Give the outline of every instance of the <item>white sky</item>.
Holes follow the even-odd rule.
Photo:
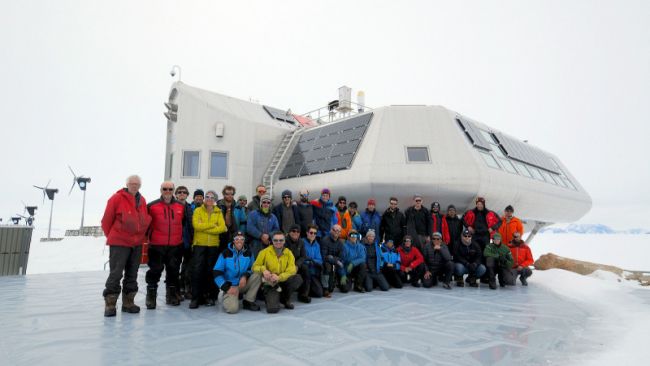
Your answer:
[[[135,172],[143,177],[143,193],[148,200],[156,198],[163,175],[166,120],[162,115],[172,79],[168,73],[172,64],[181,64],[184,83],[243,99],[254,98],[262,103],[302,113],[322,106],[337,96],[337,88],[343,84],[366,92],[366,103],[373,107],[394,104],[440,104],[557,154],[592,197],[595,207],[581,222],[603,223],[617,228],[650,227],[650,149],[646,141],[650,134],[650,1],[634,1],[322,1],[235,1],[230,2],[166,1],[60,1],[4,2],[0,15],[1,69],[5,86],[0,92],[4,112],[0,121],[3,198],[0,202],[0,218],[22,212],[21,200],[39,206],[36,225],[47,225],[50,204],[43,206],[40,192],[30,186],[48,183],[62,190],[55,201],[53,227],[76,228],[80,220],[81,194],[78,188],[68,197],[72,176],[65,165],[70,164],[77,173],[91,176],[86,209],[86,225],[98,224],[109,195],[123,185],[125,177]]]

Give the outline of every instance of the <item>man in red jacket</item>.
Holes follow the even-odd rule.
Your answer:
[[[402,246],[397,249],[400,256],[401,265],[400,270],[400,275],[403,282],[410,282],[415,287],[421,287],[420,280],[422,280],[425,272],[424,258],[418,248],[412,245],[412,238],[408,235],[404,237],[404,242]]]
[[[529,246],[525,244],[521,237],[521,232],[514,232],[512,241],[508,245],[513,257],[514,261],[513,267],[511,271],[515,280],[518,274],[520,277],[520,281],[523,286],[527,286],[527,278],[532,275],[532,270],[528,267],[534,264],[532,253]]]
[[[156,309],[157,288],[163,269],[166,271],[166,304],[177,306],[181,304],[176,292],[178,288],[179,255],[183,242],[183,224],[186,207],[173,197],[174,185],[170,180],[162,183],[160,189],[161,197],[150,203],[147,207],[152,220],[149,231],[148,262],[149,269],[146,274],[147,291],[146,300],[147,309]]]
[[[109,255],[109,266],[110,270],[103,294],[105,301],[105,309],[104,316],[109,317],[116,315],[116,305],[121,289],[123,294],[123,300],[122,311],[129,313],[138,313],[141,309],[133,302],[138,290],[137,279],[138,270],[142,253],[142,247],[151,219],[147,211],[146,201],[139,192],[141,185],[141,180],[139,176],[133,175],[127,178],[126,187],[118,191],[109,199],[101,222],[103,230],[110,248]],[[120,289],[120,281],[124,275],[122,287]]]

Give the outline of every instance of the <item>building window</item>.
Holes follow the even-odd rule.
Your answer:
[[[513,162],[520,174],[530,178],[532,178],[532,176],[525,164],[515,161]]]
[[[501,168],[494,157],[491,154],[487,153],[481,151],[480,153],[482,157],[488,166],[492,168],[501,169]]]
[[[410,162],[429,162],[430,160],[429,158],[428,147],[406,147],[407,151],[407,161]]]
[[[192,177],[199,178],[200,155],[200,151],[183,151],[183,162],[182,173],[183,177]]]
[[[228,164],[228,153],[224,152],[217,152],[213,151],[210,155],[210,178],[227,178]]]
[[[511,162],[506,158],[501,158],[499,159],[501,164],[505,169],[507,171],[510,173],[515,174],[517,174],[517,171]]]

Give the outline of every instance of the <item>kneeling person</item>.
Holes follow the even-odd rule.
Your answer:
[[[404,244],[397,250],[400,256],[401,266],[401,271],[400,273],[402,282],[410,282],[413,287],[420,287],[421,285],[419,281],[422,279],[425,271],[424,258],[418,248],[412,245],[412,238],[408,235],[404,237]]]
[[[296,273],[295,259],[290,249],[284,247],[285,243],[285,235],[278,231],[272,234],[272,244],[260,252],[253,266],[253,271],[262,274],[262,287],[268,313],[277,313],[280,309],[280,304],[284,305],[286,309],[293,309],[294,307],[290,300],[291,294],[299,288],[302,283],[302,279]]]
[[[449,290],[451,289],[450,284],[452,273],[454,269],[454,265],[448,246],[442,243],[442,234],[436,231],[432,236],[432,241],[424,245],[423,252],[426,267],[423,279],[423,286],[427,288],[438,285],[438,276],[442,276],[443,286],[444,288]]]
[[[497,233],[493,237],[493,242],[487,245],[484,251],[489,282],[490,289],[496,289],[496,277],[498,274],[499,280],[500,287],[505,287],[507,285],[514,285],[514,279],[511,270],[514,262],[509,248],[501,243],[501,235]]]
[[[344,246],[343,257],[344,267],[346,270],[346,274],[350,277],[348,281],[345,281],[345,276],[340,279],[340,291],[344,293],[349,291],[352,286],[352,281],[354,281],[354,290],[361,293],[365,292],[364,284],[367,272],[366,265],[366,251],[365,246],[359,243],[360,235],[354,228],[350,233],[349,237]]]
[[[239,309],[239,298],[240,292],[243,296],[243,308],[252,311],[259,311],[260,307],[254,302],[261,283],[261,275],[258,273],[252,273],[251,268],[254,259],[251,252],[244,244],[245,240],[245,236],[243,232],[237,232],[234,236],[233,243],[228,244],[227,249],[222,252],[218,259],[213,271],[214,280],[216,284],[224,293],[223,305],[224,309],[227,313],[237,313]]]
[[[528,267],[534,264],[533,256],[530,248],[521,238],[521,233],[516,231],[513,235],[513,240],[508,245],[514,260],[512,271],[513,277],[513,281],[517,279],[517,274],[523,286],[528,286],[527,280],[532,274],[532,270]]]

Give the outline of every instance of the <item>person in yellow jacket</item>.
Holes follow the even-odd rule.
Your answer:
[[[291,295],[299,288],[302,283],[302,278],[296,274],[295,258],[290,249],[285,248],[285,236],[283,232],[278,231],[272,234],[272,244],[260,251],[253,265],[252,270],[262,275],[262,288],[266,303],[267,313],[277,313],[280,309],[280,304],[283,304],[286,309],[295,309],[291,301]]]
[[[512,243],[514,233],[519,232],[523,237],[524,231],[523,225],[519,218],[514,216],[514,208],[509,204],[504,211],[504,215],[502,218],[502,223],[498,230],[499,234],[503,237],[502,238],[503,243],[508,244]]]
[[[197,309],[200,303],[210,306],[214,306],[218,296],[219,290],[212,279],[212,269],[215,265],[219,255],[219,235],[227,230],[222,212],[216,205],[216,201],[218,198],[216,191],[210,190],[206,192],[203,205],[195,209],[192,218],[192,222],[194,230],[194,234],[192,250],[192,261],[193,265],[192,276],[192,300],[189,306],[190,309]]]

